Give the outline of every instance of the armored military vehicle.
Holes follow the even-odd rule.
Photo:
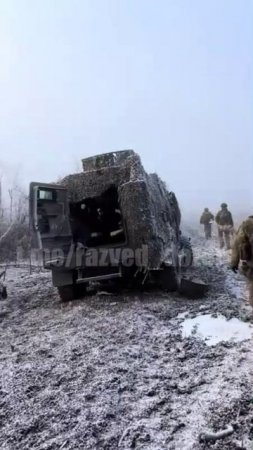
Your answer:
[[[90,157],[82,160],[83,171],[66,177],[57,184],[49,184],[34,182],[30,183],[30,221],[35,243],[43,255],[44,267],[52,271],[53,284],[57,287],[62,300],[68,300],[84,294],[85,289],[90,282],[117,279],[121,281],[139,282],[143,284],[149,280],[153,280],[169,291],[177,288],[180,263],[179,253],[182,248],[182,240],[180,234],[180,211],[175,194],[168,191],[164,182],[155,174],[147,174],[142,165],[139,155],[132,150],[124,150]]]

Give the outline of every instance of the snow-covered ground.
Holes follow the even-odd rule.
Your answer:
[[[126,292],[109,296],[91,295],[82,300],[61,305],[56,291],[51,284],[50,273],[43,272],[30,275],[27,269],[9,269],[7,276],[9,299],[0,302],[0,363],[1,377],[0,400],[0,448],[4,450],[29,449],[66,450],[88,449],[125,450],[136,449],[155,450],[252,449],[253,431],[253,363],[252,338],[240,341],[240,329],[237,343],[223,333],[223,341],[213,345],[201,338],[196,325],[187,337],[184,331],[184,320],[201,315],[239,319],[251,328],[252,314],[247,302],[245,282],[241,277],[228,271],[227,252],[218,250],[216,242],[207,242],[195,235],[193,239],[195,263],[191,272],[209,283],[210,287],[207,297],[200,300],[188,300],[177,294],[167,294],[160,291],[138,292]],[[223,429],[232,424],[234,431],[232,435],[216,442],[202,442],[199,436],[209,430],[216,431]]]

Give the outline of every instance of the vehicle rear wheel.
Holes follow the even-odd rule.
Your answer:
[[[86,294],[87,288],[87,284],[85,283],[79,283],[81,284],[76,284],[75,287],[75,297],[76,299],[80,299],[84,297]]]
[[[73,285],[58,286],[58,291],[60,298],[62,302],[66,302],[84,297],[86,292],[86,284],[71,284]]]
[[[74,285],[66,285],[64,286],[60,286],[58,287],[58,291],[60,298],[62,302],[65,302],[73,300],[75,298],[74,293]]]

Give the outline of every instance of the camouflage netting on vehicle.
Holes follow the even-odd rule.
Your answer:
[[[167,191],[165,183],[155,174],[147,175],[141,163],[140,157],[133,150],[128,150],[101,155],[83,160],[83,166],[84,172],[67,176],[60,182],[69,190],[69,202],[77,202],[89,197],[95,197],[100,195],[113,185],[117,187],[120,207],[126,229],[128,246],[133,249],[141,248],[144,244],[148,246],[148,263],[150,268],[157,268],[166,258],[166,254],[170,251],[172,239],[178,239],[181,215],[174,193]]]

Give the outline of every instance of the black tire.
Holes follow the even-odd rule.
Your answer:
[[[184,236],[180,236],[179,246],[179,250],[180,252],[184,252],[185,256],[184,260],[182,262],[182,268],[187,268],[192,266],[193,262],[193,252],[191,243],[189,238],[188,238]]]
[[[62,302],[67,302],[72,300],[75,298],[74,293],[74,285],[66,285],[64,286],[60,286],[58,287],[58,291],[60,298]]]
[[[179,283],[177,272],[175,267],[171,266],[164,266],[160,272],[159,275],[159,280],[158,282],[160,287],[164,290],[170,292],[178,291]]]
[[[62,302],[66,302],[81,298],[85,296],[86,290],[86,284],[71,284],[73,285],[58,286],[58,291],[60,298]]]
[[[75,285],[75,297],[76,299],[80,299],[84,297],[85,297],[87,288],[87,284],[85,283],[82,283]]]
[[[134,266],[128,267],[127,267],[123,265],[121,267],[121,271],[122,275],[121,277],[114,280],[113,281],[116,286],[120,289],[138,287],[140,284],[140,280],[138,276],[137,277],[135,276],[137,269],[137,267],[133,265]]]

